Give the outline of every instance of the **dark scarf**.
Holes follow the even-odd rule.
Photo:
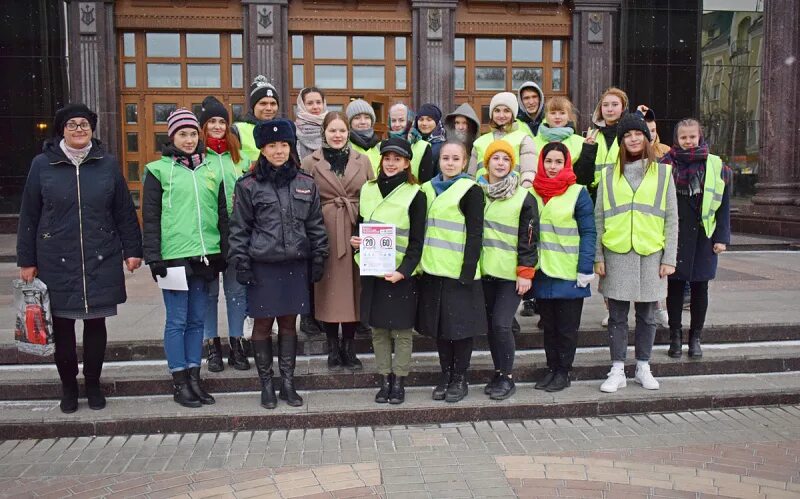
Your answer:
[[[162,153],[164,156],[171,157],[174,161],[183,165],[192,170],[202,164],[205,158],[205,147],[202,141],[198,141],[197,147],[193,153],[187,153],[179,149],[173,143],[165,144],[162,148]]]
[[[692,196],[697,195],[702,195],[703,191],[706,167],[706,163],[709,151],[707,142],[701,138],[700,145],[694,148],[686,149],[682,149],[679,145],[674,145],[661,161],[673,165],[672,172],[675,184],[677,194]]]
[[[408,174],[407,170],[405,170],[389,178],[382,170],[379,174],[377,180],[378,186],[382,196],[386,197],[397,188],[408,181]]]
[[[366,131],[361,131],[351,130],[349,136],[351,142],[365,150],[369,150],[381,141],[375,134],[373,129]]]
[[[339,177],[343,177],[349,158],[349,147],[345,146],[345,148],[339,149],[334,149],[326,146],[324,143],[322,151],[324,158],[330,165],[332,172]]]
[[[222,154],[228,150],[228,145],[225,137],[221,138],[216,138],[209,136],[207,138],[207,147],[212,150],[218,154]]]
[[[605,127],[599,128],[600,132],[604,136],[607,147],[611,148],[611,145],[617,137],[618,123],[620,122],[618,121],[612,125],[606,125]]]
[[[465,173],[461,173],[458,175],[448,180],[443,180],[443,174],[439,173],[438,175],[432,178],[430,182],[435,191],[437,196],[440,195],[456,182],[458,180],[462,178],[470,178],[470,176]]]
[[[288,185],[295,178],[298,173],[298,169],[292,157],[279,167],[275,167],[261,154],[255,167],[255,172],[257,181],[262,182],[268,182],[273,184],[277,187],[283,187]]]

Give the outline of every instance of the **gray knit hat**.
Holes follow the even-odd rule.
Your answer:
[[[345,113],[350,123],[354,117],[359,114],[365,114],[369,115],[372,121],[372,125],[374,126],[376,121],[376,115],[371,105],[363,99],[355,99],[348,104]]]

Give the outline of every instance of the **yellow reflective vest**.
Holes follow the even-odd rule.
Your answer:
[[[427,148],[431,147],[427,141],[420,139],[412,145],[412,158],[410,162],[410,168],[415,178],[419,179],[419,172],[421,160],[425,153]]]
[[[611,145],[608,145],[602,132],[598,132],[596,138],[597,148],[597,152],[595,160],[595,166],[594,179],[591,185],[594,189],[600,181],[601,172],[612,165],[616,165],[619,155],[619,145],[617,139],[615,138]]]
[[[260,153],[260,149],[256,147],[256,145],[253,133],[255,126],[255,124],[244,122],[236,122],[235,125],[239,133],[239,139],[241,143],[243,155],[250,161],[254,161],[258,160]]]
[[[572,184],[563,194],[551,198],[546,205],[536,191],[532,189],[532,193],[537,202],[540,219],[539,229],[538,258],[537,269],[541,269],[547,276],[572,281],[577,280],[580,239],[577,222],[574,216],[575,206],[580,193],[585,187],[578,184]]]
[[[722,163],[721,158],[715,155],[709,154],[707,158],[702,205],[702,222],[706,236],[711,239],[716,227],[716,212],[721,205],[725,187],[724,180],[722,176]]]
[[[362,147],[350,142],[350,147],[354,150],[362,154],[366,155],[369,159],[371,164],[375,170],[377,176],[380,170],[380,163],[381,159],[379,143],[367,150]]]
[[[487,197],[484,212],[483,242],[480,260],[481,276],[489,276],[512,281],[517,280],[519,219],[524,202],[528,193],[527,189],[517,188],[513,196],[507,199],[499,200],[493,200]]]
[[[566,146],[570,154],[571,159],[573,166],[577,161],[581,155],[584,139],[579,135],[573,134],[560,142]],[[534,144],[537,156],[537,166],[538,164],[538,157],[543,147],[549,142],[540,131],[534,138]]]
[[[476,178],[486,173],[484,162],[484,156],[485,152],[491,143],[495,140],[493,132],[488,132],[477,139],[473,145],[473,150],[477,152],[477,165]],[[520,152],[521,143],[527,135],[522,129],[520,125],[517,129],[503,136],[500,140],[504,140],[512,145],[514,150],[514,169],[519,172]]]
[[[603,246],[612,252],[624,254],[632,250],[645,257],[665,248],[665,225],[667,194],[671,166],[652,162],[647,168],[643,180],[635,193],[621,172],[619,164],[601,171],[601,181],[604,187],[603,207],[605,231],[602,236]]]
[[[465,217],[459,206],[460,201],[470,188],[476,184],[473,180],[466,178],[460,178],[438,197],[430,181],[423,184],[422,189],[427,198],[427,214],[424,244],[420,265],[424,273],[454,279],[459,279],[463,265],[466,240],[466,224]],[[480,267],[476,266],[474,279],[480,279]]]

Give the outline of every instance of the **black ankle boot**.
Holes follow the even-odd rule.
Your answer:
[[[99,379],[85,378],[85,390],[89,408],[95,410],[100,410],[106,407],[106,399],[101,389]]]
[[[255,363],[262,389],[261,394],[261,406],[267,409],[274,409],[277,405],[277,400],[273,385],[273,371],[272,366],[273,362],[272,339],[257,341],[259,340],[250,341],[253,349]]]
[[[393,381],[391,385],[391,389],[388,400],[390,404],[399,404],[403,403],[405,399],[405,395],[404,384],[405,376],[401,376],[393,375]]]
[[[451,381],[447,388],[444,401],[452,403],[460,401],[468,395],[468,382],[465,374],[460,374],[454,373],[451,379]]]
[[[484,389],[484,394],[489,395],[490,395],[492,390],[498,382],[501,375],[500,371],[495,371],[495,372],[491,380],[487,384]]]
[[[203,389],[200,383],[200,366],[188,368],[188,384],[191,390],[204,405],[211,405],[215,403],[215,399]]]
[[[363,366],[361,362],[356,356],[354,349],[354,339],[343,339],[341,343],[341,348],[340,353],[343,365],[346,368],[355,371],[359,371],[363,369]]]
[[[672,358],[680,358],[682,354],[682,330],[679,328],[670,328],[670,345],[668,351],[668,356]]]
[[[341,355],[339,347],[339,342],[337,337],[327,337],[328,349],[328,353],[327,364],[329,371],[343,371],[343,364]]]
[[[524,317],[533,317],[536,313],[536,309],[534,300],[523,300],[523,308],[520,315]]]
[[[185,407],[194,408],[201,407],[202,403],[198,397],[188,385],[188,372],[184,370],[172,372],[173,381],[174,401]]]
[[[701,334],[702,330],[691,330],[691,328],[689,332],[688,349],[688,354],[690,358],[702,358],[703,355],[701,347]]]
[[[286,400],[289,405],[295,407],[303,405],[303,398],[297,394],[293,384],[293,379],[296,362],[297,335],[279,335],[279,368],[281,376],[281,386],[279,396],[280,400]]]
[[[219,336],[206,341],[207,355],[207,367],[210,372],[220,372],[224,370],[224,366],[222,356],[222,350]]]
[[[490,399],[495,400],[504,400],[512,396],[516,390],[514,382],[509,374],[501,374],[499,377],[490,394]]]
[[[230,366],[237,370],[249,370],[251,366],[247,357],[244,351],[243,345],[241,337],[229,337],[230,349],[228,361],[229,366]]]
[[[571,385],[568,371],[566,371],[559,369],[555,374],[551,383],[549,383],[545,389],[545,391],[550,392],[557,392],[562,390]]]
[[[386,375],[381,375],[381,381],[380,388],[378,392],[375,396],[375,402],[382,404],[389,402],[389,397],[392,387],[392,382],[393,374],[388,374]]]
[[[76,412],[78,408],[78,384],[76,379],[74,378],[67,381],[62,381],[62,397],[59,406],[61,411],[67,414]]]
[[[549,369],[545,376],[539,381],[533,387],[538,390],[545,390],[549,384],[553,381],[555,375],[555,371],[553,369]]]
[[[437,384],[434,388],[432,394],[432,400],[445,400],[447,388],[450,383],[452,375],[452,370],[447,370],[441,372],[439,380]]]

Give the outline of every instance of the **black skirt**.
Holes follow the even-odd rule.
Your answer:
[[[304,260],[295,260],[276,263],[262,263],[254,262],[252,268],[257,284],[247,286],[247,315],[253,318],[279,317],[287,315],[308,314],[311,310],[310,285],[308,273],[308,262]]]

